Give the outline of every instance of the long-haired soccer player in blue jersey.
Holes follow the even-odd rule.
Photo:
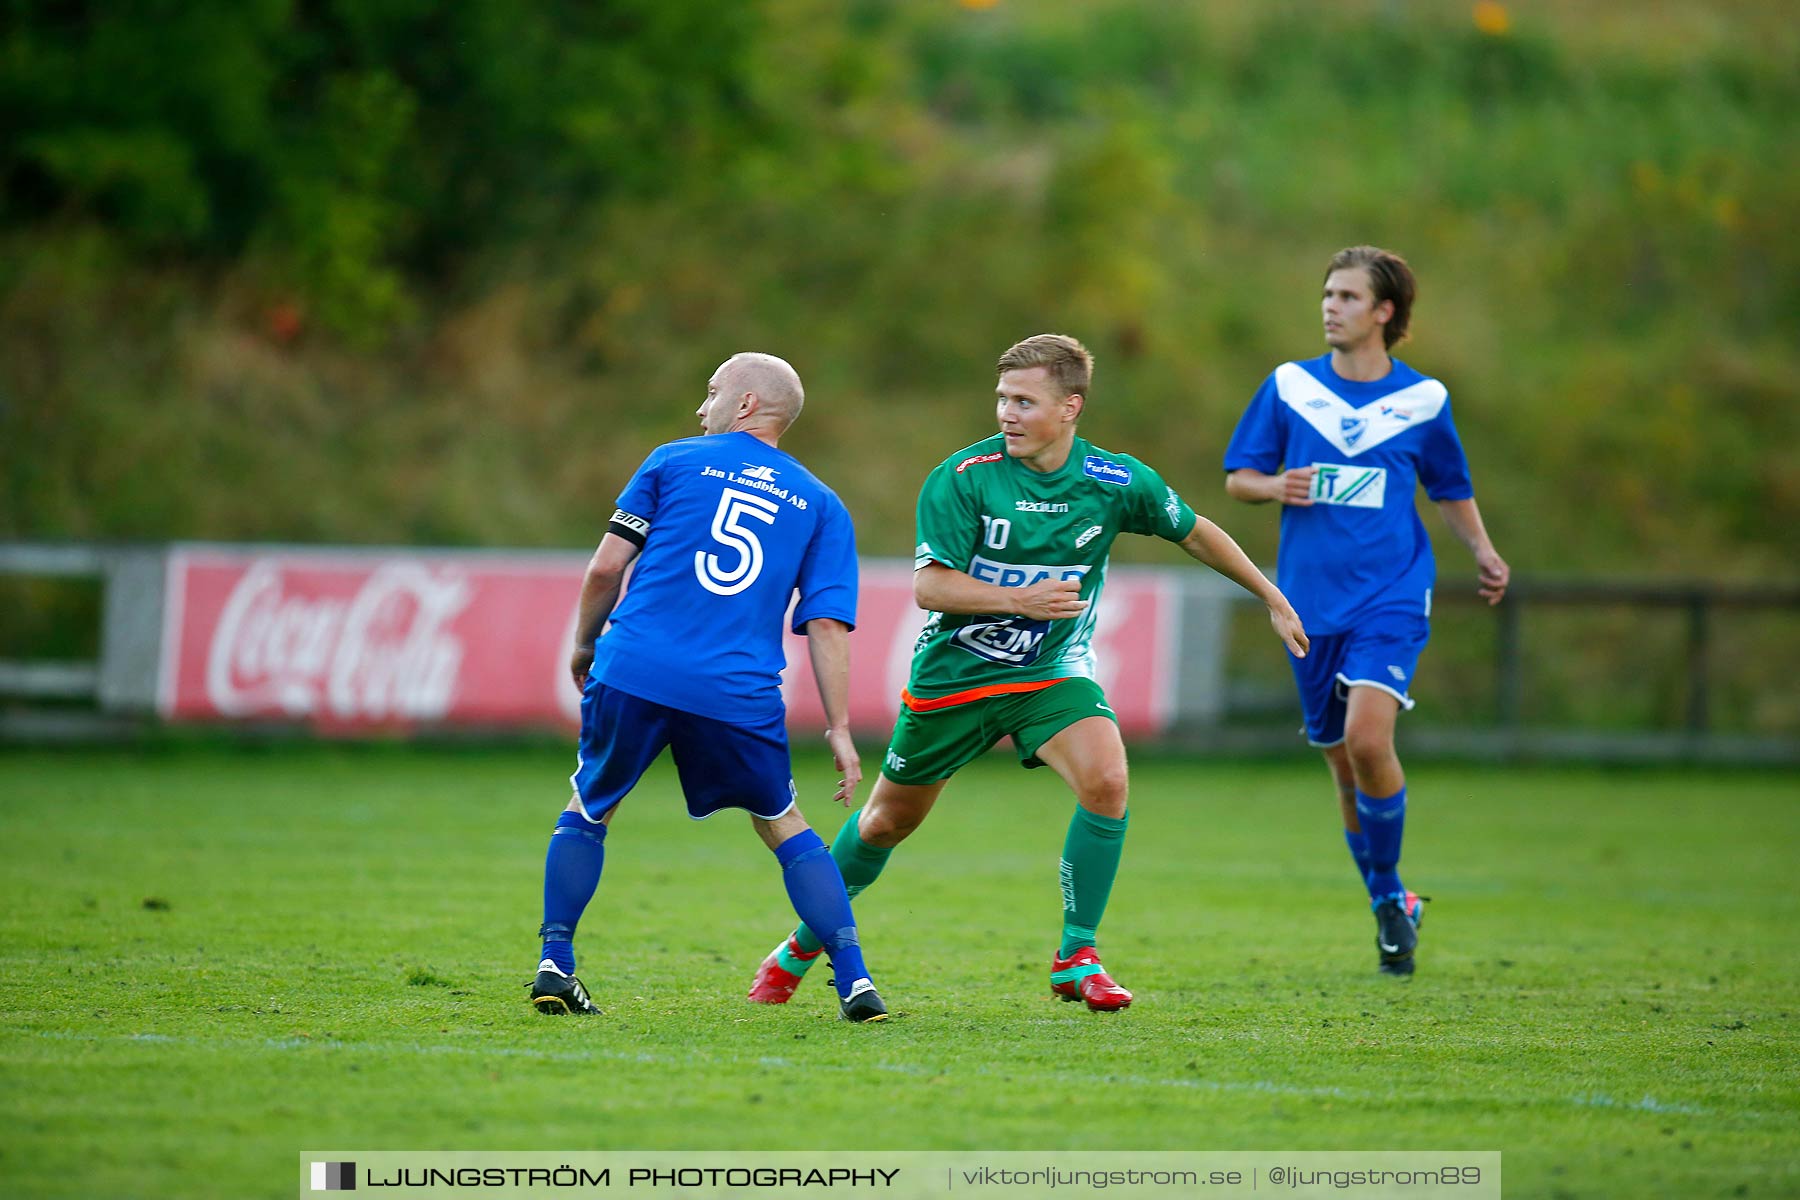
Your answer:
[[[800,813],[790,766],[779,677],[785,663],[782,638],[791,603],[793,630],[805,634],[829,726],[826,736],[840,774],[835,798],[847,806],[863,774],[848,726],[848,634],[855,622],[858,579],[853,523],[838,497],[777,443],[804,405],[801,381],[787,361],[765,354],[737,354],[714,371],[698,415],[704,433],[654,449],[629,481],[583,579],[570,674],[584,695],[575,793],[552,833],[545,868],[541,958],[529,998],[540,1012],[553,1015],[599,1012],[575,972],[573,936],[601,876],[608,825],[617,807],[665,747],[671,749],[691,818],[702,819],[723,808],[741,808],[779,861],[794,910],[810,928],[830,931],[824,942],[835,972],[840,1015],[853,1022],[883,1021],[888,1011],[867,976],[844,881],[827,848]],[[626,568],[636,560],[629,590],[620,599]]]
[[[1435,569],[1431,543],[1413,505],[1418,482],[1476,561],[1480,596],[1497,605],[1506,591],[1510,571],[1485,532],[1444,385],[1390,356],[1407,334],[1416,290],[1414,275],[1400,255],[1361,245],[1332,257],[1323,284],[1322,315],[1328,354],[1278,367],[1261,385],[1237,427],[1224,457],[1228,494],[1241,501],[1282,503],[1277,579],[1313,637],[1309,655],[1291,659],[1311,744],[1321,748],[1336,784],[1347,844],[1368,892],[1377,923],[1378,966],[1383,973],[1406,976],[1414,971],[1422,899],[1404,886],[1398,872],[1407,800],[1405,777],[1393,744],[1397,715],[1414,704],[1408,689],[1427,636]]]

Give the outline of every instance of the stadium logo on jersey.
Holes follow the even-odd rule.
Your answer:
[[[1131,470],[1119,464],[1097,456],[1084,456],[1083,472],[1088,476],[1104,482],[1122,486],[1128,485],[1132,478]]]
[[[1377,467],[1364,468],[1341,464],[1315,463],[1316,472],[1313,478],[1311,497],[1315,503],[1366,508],[1383,508],[1385,501],[1386,469]]]
[[[1082,580],[1090,568],[1088,564],[1018,564],[1006,563],[975,556],[970,563],[968,574],[982,582],[1004,587],[1027,587],[1047,579]]]
[[[1004,457],[1003,451],[969,457],[963,460],[955,468],[955,473],[963,473],[969,466],[998,461]]]
[[[740,473],[743,477],[768,482],[773,482],[778,472],[772,467],[745,462],[744,468]]]
[[[1166,488],[1167,495],[1163,507],[1173,527],[1179,525],[1182,501],[1172,487]]]
[[[1089,527],[1076,537],[1075,542],[1076,549],[1082,548],[1097,536],[1103,532],[1103,525],[1096,524]]]
[[[1014,617],[1003,621],[970,625],[957,629],[952,636],[953,643],[983,659],[1012,666],[1027,666],[1039,657],[1044,639],[1049,629],[1050,621]]]
[[[1366,431],[1368,427],[1368,419],[1359,417],[1344,417],[1339,419],[1343,440],[1346,446],[1354,447]]]
[[[1052,513],[1066,513],[1070,510],[1067,503],[1057,502],[1017,500],[1015,504],[1016,511],[1023,512]]]

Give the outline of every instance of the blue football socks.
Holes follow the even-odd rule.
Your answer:
[[[1370,896],[1377,901],[1387,897],[1405,893],[1396,868],[1400,858],[1406,807],[1406,790],[1403,786],[1397,793],[1385,798],[1371,797],[1359,789],[1356,794],[1357,813],[1369,850],[1370,867],[1367,883]]]
[[[572,974],[576,966],[571,941],[581,915],[594,894],[603,869],[606,825],[588,821],[582,813],[566,810],[561,813],[550,838],[545,867],[541,958],[552,960],[564,974]]]
[[[861,809],[849,817],[840,829],[831,847],[831,854],[843,878],[848,896],[852,901],[879,877],[894,849],[874,846],[861,840],[859,822]],[[821,949],[822,944],[807,925],[802,924],[794,932],[792,940],[802,953],[811,956]],[[784,944],[780,952],[782,967],[794,974],[804,974],[813,958],[799,959],[794,957],[789,946]]]
[[[840,998],[847,998],[852,984],[867,976],[856,927],[842,875],[821,838],[810,828],[789,838],[775,849],[791,902],[803,925],[817,933],[833,965],[836,988]]]
[[[1371,864],[1368,838],[1367,833],[1345,829],[1344,834],[1345,841],[1356,866],[1359,880],[1367,887]]]

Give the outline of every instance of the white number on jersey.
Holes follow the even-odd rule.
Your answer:
[[[984,527],[984,542],[987,547],[995,549],[1004,549],[1009,538],[1011,525],[1011,520],[1004,518],[993,518],[983,514],[980,518]]]
[[[756,532],[740,522],[747,518],[773,525],[780,508],[777,503],[760,496],[725,487],[711,524],[711,536],[718,542],[736,553],[736,561],[729,570],[725,569],[718,554],[702,551],[695,552],[695,571],[700,584],[708,590],[722,596],[735,595],[750,587],[760,575],[764,559],[762,544]]]

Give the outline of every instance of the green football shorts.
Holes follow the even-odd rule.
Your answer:
[[[1099,685],[1089,678],[1069,678],[1034,691],[992,695],[920,713],[902,703],[881,772],[896,783],[918,786],[945,780],[1010,734],[1023,767],[1032,768],[1046,765],[1035,756],[1038,749],[1063,729],[1086,717],[1100,716],[1118,720]]]

